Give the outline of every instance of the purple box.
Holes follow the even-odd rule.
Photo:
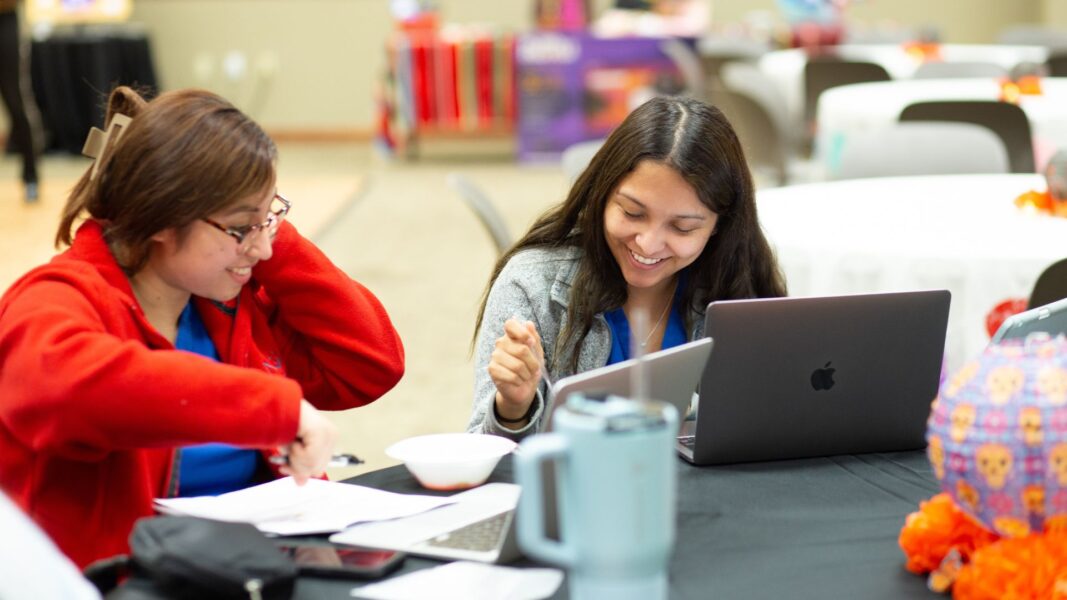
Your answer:
[[[664,38],[596,38],[584,33],[538,32],[519,36],[516,50],[516,77],[518,99],[517,130],[519,159],[525,162],[556,162],[564,149],[578,142],[606,137],[632,109],[657,94],[678,93],[684,89],[682,77],[672,61],[660,48]]]

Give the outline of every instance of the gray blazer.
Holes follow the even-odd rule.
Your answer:
[[[554,381],[574,374],[565,363],[553,369],[552,362],[558,351],[556,344],[560,332],[566,323],[571,286],[578,268],[582,251],[574,246],[556,249],[538,248],[524,250],[514,255],[506,264],[490,290],[475,348],[474,398],[472,414],[467,428],[470,432],[494,434],[517,440],[541,430],[545,414],[546,398],[550,393],[543,381],[539,384],[534,402],[536,406],[531,422],[520,430],[509,430],[496,421],[493,409],[496,389],[487,369],[497,339],[502,336],[504,322],[513,316],[522,321],[532,321],[540,334],[550,378]],[[577,373],[605,366],[611,351],[611,335],[604,314],[596,314],[593,324],[580,349]],[[702,309],[690,315],[693,325],[690,340],[703,336],[704,324]]]

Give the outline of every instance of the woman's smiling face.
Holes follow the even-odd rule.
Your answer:
[[[252,267],[261,260],[268,260],[272,255],[272,239],[266,235],[257,236],[245,251],[241,251],[235,239],[202,220],[196,220],[181,231],[170,227],[155,236],[156,244],[145,270],[175,292],[187,293],[219,301],[227,301],[237,296],[243,286],[250,280]],[[247,227],[264,221],[275,194],[272,186],[269,191],[255,194],[211,215],[211,219],[224,227],[233,228]]]
[[[606,204],[604,214],[604,230],[606,241],[629,287],[653,290],[671,284],[675,275],[698,258],[714,231],[718,218],[698,197],[695,189],[672,168],[661,163],[645,160],[624,178]]]

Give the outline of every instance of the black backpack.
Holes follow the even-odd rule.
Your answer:
[[[297,565],[251,524],[226,522],[185,516],[164,516],[140,519],[135,525],[130,537],[131,554],[100,561],[87,567],[85,574],[110,600],[211,599],[288,600],[292,595],[297,575]],[[124,575],[129,577],[119,586],[119,581]]]

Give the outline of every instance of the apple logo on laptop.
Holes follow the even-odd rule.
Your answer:
[[[836,369],[830,366],[832,361],[828,361],[824,367],[816,369],[811,376],[811,381],[812,387],[816,390],[830,390],[835,384],[833,376]]]

